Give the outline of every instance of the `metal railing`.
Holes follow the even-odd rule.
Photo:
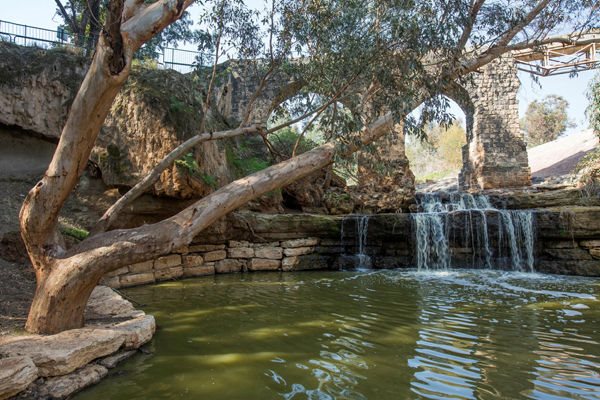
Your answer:
[[[47,49],[58,47],[64,47],[83,48],[76,45],[74,36],[61,28],[53,30],[36,27],[0,20],[0,40],[9,42],[24,46],[33,46]],[[155,60],[161,68],[172,69],[184,73],[192,71],[201,60],[199,52],[168,47],[161,50],[156,56]]]

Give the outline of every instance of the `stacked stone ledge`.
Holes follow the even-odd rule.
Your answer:
[[[109,273],[102,279],[101,284],[115,288],[128,287],[153,283],[162,281],[218,274],[244,272],[269,271],[292,271],[318,269],[327,269],[331,266],[329,246],[320,246],[320,239],[312,237],[280,241],[254,243],[247,241],[231,240],[226,243],[216,244],[193,244],[177,250],[177,252],[152,260],[123,267]]]

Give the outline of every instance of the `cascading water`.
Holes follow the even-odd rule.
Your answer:
[[[368,237],[368,231],[369,215],[350,215],[342,220],[341,229],[341,236],[340,243],[344,244],[344,238],[345,232],[344,227],[347,220],[353,219],[356,230],[355,234],[356,240],[356,252],[353,256],[355,259],[355,267],[360,268],[371,268],[372,264],[370,256],[366,254],[366,249]]]
[[[418,197],[419,212],[412,215],[415,230],[416,256],[418,270],[445,270],[453,266],[467,266],[465,265],[453,265],[453,259],[459,258],[456,253],[471,254],[470,267],[511,269],[521,271],[534,271],[534,240],[533,217],[530,211],[499,210],[491,206],[489,199],[484,195],[474,195],[466,193],[426,193]],[[499,229],[495,232],[491,229],[495,223]],[[465,257],[457,262],[465,264]],[[492,243],[497,242],[497,247],[493,248]]]

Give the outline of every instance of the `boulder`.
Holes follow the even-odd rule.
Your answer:
[[[116,352],[123,344],[126,338],[123,332],[115,330],[82,328],[65,331],[55,335],[47,336],[34,336],[11,342],[0,346],[0,355],[7,357],[17,357],[22,356],[30,358],[37,367],[41,377],[55,376],[68,374],[96,359]]]
[[[100,381],[108,372],[107,368],[101,365],[93,364],[84,367],[68,375],[51,378],[40,384],[36,389],[38,398],[64,399],[77,392]]]
[[[0,359],[0,399],[3,400],[15,395],[24,390],[38,377],[38,369],[30,358],[21,356]]]
[[[154,317],[151,315],[145,315],[140,317],[116,324],[106,326],[108,329],[116,331],[123,334],[124,340],[124,349],[136,349],[140,347],[151,340],[156,330],[156,325]]]
[[[91,295],[86,307],[85,315],[87,319],[113,317],[117,317],[122,318],[143,315],[143,312],[135,309],[131,302],[122,298],[120,295],[110,288],[105,286],[96,286]]]

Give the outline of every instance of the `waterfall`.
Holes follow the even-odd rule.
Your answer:
[[[465,193],[428,193],[419,195],[418,200],[419,212],[412,214],[415,235],[416,257],[418,270],[445,270],[453,266],[454,259],[459,259],[454,266],[469,266],[454,252],[471,253],[470,266],[480,268],[500,268],[532,272],[534,268],[534,240],[533,217],[531,211],[519,211],[499,210],[491,206],[488,196]],[[492,229],[494,223],[498,226],[497,230]],[[497,247],[492,246],[493,242],[497,242]]]
[[[371,268],[372,264],[370,256],[366,254],[366,249],[368,237],[368,231],[369,215],[349,215],[342,220],[341,227],[341,235],[340,242],[342,246],[344,246],[345,228],[344,230],[345,222],[349,219],[353,219],[356,229],[355,235],[356,239],[356,253],[352,256],[354,259],[354,266],[357,268]]]

